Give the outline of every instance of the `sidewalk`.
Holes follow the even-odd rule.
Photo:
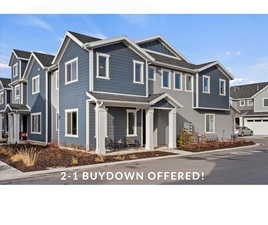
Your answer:
[[[22,176],[24,173],[12,167],[1,161],[0,162],[0,180],[2,180],[9,179],[13,177]]]

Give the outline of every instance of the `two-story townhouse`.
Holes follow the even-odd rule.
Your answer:
[[[259,83],[250,84],[235,86],[231,87],[231,101],[234,106],[240,111],[236,113],[235,122],[236,126],[245,126],[253,130],[254,135],[268,135],[268,82],[263,82]]]

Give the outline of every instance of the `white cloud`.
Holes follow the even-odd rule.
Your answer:
[[[52,31],[53,29],[53,27],[48,23],[42,19],[36,16],[33,16],[29,15],[24,17],[22,17],[24,18],[15,22],[21,25],[25,25],[37,27],[44,30],[48,31]]]
[[[0,63],[0,68],[4,69],[8,69],[9,68],[8,64]]]
[[[252,83],[256,83],[256,81],[255,80],[251,80],[247,78],[241,78],[243,77],[239,78],[233,78],[235,79],[230,81],[231,83],[231,85],[238,85]]]
[[[225,54],[226,55],[231,55],[231,52],[230,51],[226,51]]]
[[[97,38],[104,39],[108,37],[106,36],[102,33],[100,32],[92,33],[88,32],[90,33],[86,33],[90,36],[92,36]]]
[[[148,21],[148,17],[147,15],[137,14],[121,14],[120,17],[127,21],[129,23],[138,25],[142,25],[142,26],[146,24]]]
[[[240,50],[239,52],[238,50],[235,54],[236,56],[240,56],[241,54]]]
[[[225,54],[227,56],[240,56],[241,55],[241,51],[226,51]]]

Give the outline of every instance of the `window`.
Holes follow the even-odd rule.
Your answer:
[[[162,88],[165,88],[170,89],[170,71],[166,70],[162,70]]]
[[[143,76],[144,68],[144,64],[143,62],[135,61],[134,59],[133,64],[134,79],[134,83],[138,83],[143,84],[144,82]]]
[[[20,102],[20,85],[16,85],[15,88],[15,103],[19,104]]]
[[[240,102],[240,106],[245,106],[245,99],[241,99]]]
[[[137,134],[137,114],[135,110],[127,110],[127,136],[136,136]]]
[[[210,77],[205,75],[203,75],[203,93],[209,94],[210,92]]]
[[[4,93],[2,91],[0,94],[0,104],[4,104]]]
[[[185,78],[185,90],[188,91],[192,91],[193,87],[193,80],[191,75],[186,75]]]
[[[251,99],[250,99],[246,100],[247,107],[248,106],[253,106],[253,100]]]
[[[60,89],[59,88],[59,71],[56,71],[55,76],[56,90]]]
[[[97,78],[108,79],[109,79],[109,58],[110,56],[106,54],[101,53],[97,53]]]
[[[56,131],[59,131],[59,114],[60,113],[56,112]]]
[[[268,98],[264,98],[263,101],[263,105],[264,107],[268,107]]]
[[[67,109],[69,110],[65,110],[65,136],[72,137],[78,137],[78,109]]]
[[[220,79],[219,82],[219,94],[223,96],[227,95],[226,94],[226,81],[222,79]]]
[[[156,72],[156,68],[154,67],[149,67],[148,73],[149,79],[150,80],[155,80]]]
[[[41,134],[41,112],[37,113],[32,113],[31,116],[31,133],[36,134]]]
[[[12,69],[12,73],[13,77],[17,77],[18,75],[18,63],[17,63],[13,65]]]
[[[177,72],[174,72],[174,89],[177,90],[182,90],[182,74]]]
[[[78,81],[78,58],[76,58],[70,61],[65,63],[65,84],[74,83],[72,82]]]
[[[205,114],[205,132],[208,133],[215,133],[215,114]]]
[[[32,78],[32,94],[36,94],[40,92],[40,76],[38,75]]]

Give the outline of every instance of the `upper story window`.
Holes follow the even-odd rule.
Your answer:
[[[249,106],[253,106],[253,99],[247,99],[246,101],[246,105]]]
[[[109,79],[109,58],[111,56],[103,53],[97,53],[97,78],[108,79]]]
[[[35,75],[32,79],[32,94],[36,94],[40,92],[40,77],[38,74],[36,77]]]
[[[219,94],[222,96],[226,96],[226,80],[220,79],[219,82]]]
[[[182,74],[178,72],[174,72],[174,89],[177,90],[182,90]]]
[[[149,80],[155,80],[156,73],[156,69],[157,68],[153,67],[150,66],[148,70],[148,74]]]
[[[56,71],[55,74],[55,81],[56,85],[54,86],[56,86],[56,90],[60,89],[59,88],[59,71]]]
[[[144,74],[143,76],[144,68],[144,63],[139,61],[135,61],[134,59],[133,64],[133,69],[134,77],[133,82],[136,83],[143,84],[144,82]]]
[[[127,110],[127,136],[136,136],[137,134],[137,114],[136,110]]]
[[[203,75],[203,93],[209,94],[210,92],[210,77],[205,75]]]
[[[193,89],[193,79],[192,75],[186,75],[185,78],[185,90],[188,91],[192,91]]]
[[[263,101],[263,105],[264,107],[268,107],[268,98],[264,98]]]
[[[240,102],[240,106],[245,106],[246,102],[246,100],[245,99],[241,99]]]
[[[41,112],[37,113],[32,113],[31,116],[31,133],[36,134],[41,134]]]
[[[18,76],[18,63],[15,63],[12,68],[12,74],[14,78]]]
[[[161,85],[162,83],[162,88],[165,88],[170,89],[170,71],[168,70],[162,70],[162,80]]]
[[[74,58],[76,59],[73,59],[65,63],[65,84],[68,84],[78,81],[78,58]]]
[[[20,85],[21,84],[15,86],[15,96],[14,94],[15,99],[15,103],[19,104],[20,102],[20,96],[21,88],[20,90]]]
[[[4,93],[2,91],[0,94],[0,104],[4,104]]]
[[[205,132],[208,133],[215,133],[215,114],[205,114]]]
[[[78,137],[78,109],[69,109],[65,110],[65,136],[70,137]]]

